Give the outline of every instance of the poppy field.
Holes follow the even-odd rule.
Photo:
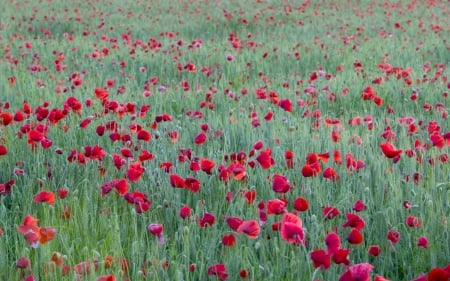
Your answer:
[[[363,281],[372,280],[450,280],[450,126],[449,117],[450,7],[447,0],[407,1],[284,1],[266,0],[196,1],[192,0],[156,1],[77,0],[73,1],[30,1],[0,0],[3,10],[0,35],[0,280],[315,280]]]

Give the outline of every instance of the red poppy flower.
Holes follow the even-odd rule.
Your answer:
[[[347,237],[347,241],[351,244],[353,245],[357,245],[362,243],[364,239],[363,236],[357,228],[353,228],[350,232]]]
[[[225,264],[214,264],[210,266],[207,271],[209,276],[215,275],[220,280],[226,280],[228,277],[228,273],[226,272],[226,268]]]
[[[256,239],[258,236],[260,232],[260,227],[257,221],[255,220],[250,220],[248,221],[243,221],[236,230],[238,234],[242,234],[242,233],[246,234],[249,238],[254,239]]]
[[[364,202],[360,200],[357,200],[354,204],[352,208],[352,210],[356,212],[360,212],[366,210],[367,208]]]
[[[143,213],[149,210],[151,206],[151,202],[149,198],[148,199],[148,195],[142,192],[136,190],[131,193],[127,193],[124,195],[124,199],[129,203],[134,205],[136,213]]]
[[[370,281],[370,273],[373,269],[373,265],[366,263],[360,263],[349,267],[347,271],[346,271],[340,276],[339,281]]]
[[[446,281],[450,280],[450,272],[447,270],[440,268],[432,268],[428,273],[427,277],[427,281]]]
[[[331,167],[327,167],[323,172],[323,177],[327,179],[332,181],[333,182],[337,181],[341,178],[340,177],[336,171]]]
[[[307,211],[309,207],[309,203],[308,203],[307,199],[306,199],[302,197],[298,197],[294,200],[293,205],[294,209],[300,212],[302,212]]]
[[[194,139],[195,144],[200,145],[204,144],[207,138],[207,135],[203,132],[202,132],[198,134]]]
[[[198,219],[199,226],[202,228],[206,228],[205,227],[214,225],[216,218],[213,214],[206,212],[205,212],[202,218]]]
[[[256,198],[257,193],[256,190],[248,190],[244,191],[244,196],[246,200],[249,205],[253,204],[253,203]]]
[[[332,257],[334,263],[339,264],[343,264],[347,266],[350,265],[349,254],[350,249],[338,249],[334,254]]]
[[[18,269],[31,269],[31,265],[30,260],[26,257],[22,257],[17,260],[15,268]]]
[[[222,238],[222,244],[229,247],[234,246],[236,242],[236,237],[232,233],[228,235],[224,235]]]
[[[180,217],[184,219],[188,218],[191,214],[191,208],[188,206],[185,205],[183,206],[179,209],[179,213]]]
[[[330,206],[325,206],[323,209],[323,215],[325,218],[326,219],[330,219],[334,218],[340,214],[340,212],[336,207]]]
[[[395,158],[400,156],[402,152],[402,150],[401,149],[397,149],[395,146],[388,142],[384,142],[380,144],[380,147],[384,155],[388,158]]]
[[[292,213],[286,213],[285,215],[284,213],[281,223],[281,236],[287,243],[292,244],[301,245],[305,244],[305,236],[304,231],[302,227],[302,222],[301,220],[296,214]]]
[[[143,129],[141,130],[137,133],[137,139],[140,140],[144,141],[145,142],[149,142],[151,139],[151,134],[147,131]]]
[[[169,177],[171,186],[177,188],[182,188],[186,187],[186,183],[184,179],[180,176],[176,174],[170,174]]]
[[[400,232],[392,230],[393,229],[389,229],[388,233],[387,234],[387,239],[391,241],[393,244],[397,244],[400,238]]]
[[[131,163],[127,170],[126,175],[127,179],[133,182],[137,182],[145,171],[145,169],[141,164],[140,162],[133,162],[135,163]]]
[[[369,247],[368,254],[375,257],[381,254],[381,247],[377,245],[373,245]]]
[[[289,99],[283,99],[279,101],[278,104],[282,109],[288,112],[292,112],[293,108],[292,105],[292,101]]]
[[[211,170],[215,167],[215,162],[209,159],[205,158],[200,158],[199,163],[200,161],[200,166],[201,170],[210,175],[212,174]]]
[[[341,247],[341,245],[340,238],[338,234],[334,232],[330,232],[326,237],[325,239],[325,243],[327,247],[327,252],[330,256],[335,254]]]
[[[227,217],[226,220],[227,223],[230,227],[232,229],[235,231],[237,231],[238,227],[244,222],[241,218],[237,217]]]
[[[347,220],[343,225],[343,227],[350,227],[355,228],[359,230],[363,229],[365,225],[365,221],[359,216],[355,214],[351,213],[346,213]]]
[[[421,236],[418,238],[417,245],[418,246],[423,248],[426,249],[428,248],[428,240],[426,236]]]
[[[271,166],[275,164],[275,162],[271,155],[272,152],[270,148],[268,148],[266,149],[261,151],[260,153],[256,158],[262,169],[267,169],[271,167]]]
[[[114,281],[116,280],[114,276],[115,275],[110,274],[108,275],[103,275],[99,277],[98,277],[96,281]]]
[[[320,267],[323,271],[324,270],[328,269],[331,265],[331,259],[330,255],[323,250],[321,249],[317,250],[316,250],[310,253],[310,256],[313,262],[313,267],[316,268]]]
[[[41,191],[35,196],[33,201],[36,202],[45,202],[51,205],[54,205],[55,201],[55,195],[53,192],[42,190],[44,191]]]
[[[286,201],[284,201],[280,199],[273,199],[267,201],[267,210],[269,215],[272,214],[278,215],[286,212],[286,208],[287,204]]]
[[[283,193],[281,194],[287,193],[290,189],[291,191],[291,185],[290,187],[289,180],[284,176],[279,174],[275,174],[273,177],[273,181],[272,186],[273,191],[277,192],[278,193]]]
[[[163,225],[156,223],[152,223],[148,225],[148,232],[157,237],[157,240],[159,244],[164,244],[165,242],[165,241],[163,233]]]
[[[407,226],[412,227],[416,227],[416,228],[420,227],[422,223],[420,218],[418,217],[413,216],[409,216],[406,218],[406,222]]]

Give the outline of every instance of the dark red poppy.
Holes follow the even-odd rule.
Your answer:
[[[207,135],[203,132],[199,133],[195,138],[194,136],[194,143],[198,145],[200,145],[204,144],[207,138]]]
[[[54,205],[55,201],[55,195],[53,192],[44,190],[42,191],[41,191],[34,197],[33,201],[36,202],[43,202],[47,203],[51,205]]]
[[[334,232],[330,232],[326,237],[325,239],[325,243],[327,247],[327,252],[330,256],[335,254],[341,247],[341,245],[340,238],[338,234]]]
[[[332,259],[335,264],[343,264],[347,266],[350,265],[349,254],[350,250],[348,249],[339,249],[333,254]]]
[[[266,149],[261,151],[259,155],[256,158],[262,169],[267,169],[271,167],[271,166],[275,164],[275,162],[271,155],[272,152],[270,148],[268,148]]]
[[[364,238],[360,231],[356,228],[353,228],[350,232],[347,237],[347,240],[350,244],[355,245],[361,244],[363,242]]]
[[[359,263],[361,264],[356,264],[349,267],[347,271],[346,271],[340,276],[339,281],[369,281],[371,280],[370,275],[370,273],[373,269],[373,265],[372,265],[368,263]]]
[[[291,191],[291,185],[290,187],[289,180],[284,176],[279,174],[275,174],[273,177],[272,187],[273,191],[277,192],[278,193],[283,193],[281,194],[287,193],[290,189]]]
[[[247,237],[248,237],[252,239],[256,239],[258,236],[260,232],[260,227],[257,221],[255,220],[250,220],[246,221],[243,221],[236,230],[238,234],[242,234],[243,233],[247,235]]]
[[[236,238],[233,233],[226,235],[225,234],[222,238],[222,244],[229,247],[234,246],[236,242]]]
[[[186,184],[185,179],[184,179],[180,176],[176,174],[170,174],[169,177],[170,183],[172,187],[178,188],[182,188],[186,187]]]
[[[307,211],[309,207],[309,203],[308,200],[302,197],[298,197],[294,200],[293,205],[294,209],[300,212],[302,212]]]
[[[357,200],[354,204],[352,208],[352,210],[356,212],[360,212],[366,210],[367,208],[364,202],[360,200]]]
[[[179,213],[180,217],[184,219],[188,218],[191,214],[191,210],[192,211],[190,207],[185,205],[183,206],[179,209]]]
[[[323,172],[323,177],[333,182],[338,181],[340,178],[339,174],[331,167],[327,167]]]
[[[323,250],[321,249],[313,251],[310,254],[310,256],[313,262],[313,267],[315,268],[319,268],[319,267],[323,270],[324,270],[328,269],[331,265],[331,258],[329,254]]]
[[[225,264],[214,264],[210,266],[207,271],[209,276],[215,275],[220,280],[226,280],[228,277],[228,273],[227,273]]]
[[[200,165],[201,170],[210,175],[212,174],[211,170],[215,167],[215,162],[209,159],[205,158],[201,158],[199,159]]]
[[[388,233],[387,234],[387,239],[391,241],[393,244],[397,244],[400,238],[400,232],[392,229],[389,229]]]
[[[436,268],[431,269],[428,273],[427,277],[427,281],[446,281],[450,280],[450,273],[447,271],[441,268],[436,267]]]
[[[267,214],[273,214],[277,215],[285,213],[286,211],[287,202],[280,199],[273,199],[267,201]]]
[[[283,215],[281,223],[281,236],[287,243],[299,245],[305,245],[305,235],[304,231],[302,227],[302,222],[300,218],[296,214],[292,213],[287,213]]]
[[[346,213],[346,216],[347,220],[343,225],[343,227],[350,227],[355,228],[359,230],[363,229],[365,225],[365,220],[356,214],[350,213]]]
[[[127,170],[126,175],[127,179],[133,182],[137,182],[145,171],[145,167],[142,166],[140,162],[133,162],[135,163],[131,163]]]
[[[369,247],[368,254],[375,257],[381,254],[381,247],[377,245],[372,245]]]
[[[334,218],[340,214],[340,212],[336,207],[330,206],[325,206],[322,212],[325,219],[330,219]]]
[[[214,225],[216,219],[215,215],[211,214],[212,213],[205,212],[203,216],[203,217],[198,219],[198,223],[201,228],[203,228]]]
[[[395,158],[400,156],[402,152],[402,150],[401,149],[397,149],[394,145],[388,142],[384,142],[380,144],[380,147],[384,155],[388,158]]]

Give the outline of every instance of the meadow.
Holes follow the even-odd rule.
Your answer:
[[[308,1],[236,0],[224,1],[164,0],[146,1],[114,0],[34,1],[1,0],[0,37],[0,280],[95,280],[312,280],[317,281],[450,280],[450,167],[449,160],[450,134],[449,117],[450,7],[447,0],[405,1]]]

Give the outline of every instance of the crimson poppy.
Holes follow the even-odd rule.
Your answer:
[[[333,182],[338,181],[340,178],[339,174],[331,167],[327,167],[323,172],[323,177]]]
[[[275,162],[271,155],[272,152],[270,148],[268,148],[266,149],[261,151],[259,155],[256,158],[262,169],[269,169],[273,164],[274,166]]]
[[[280,199],[272,199],[267,201],[267,210],[269,215],[272,214],[278,215],[281,214],[285,213],[286,211],[287,202]]]
[[[377,245],[372,245],[369,247],[368,254],[375,257],[381,254],[381,247]]]
[[[127,179],[133,182],[137,182],[145,171],[145,167],[142,166],[140,162],[133,162],[135,163],[131,163],[127,170],[126,175]]]
[[[173,187],[178,188],[182,188],[186,187],[186,183],[185,179],[184,179],[180,176],[176,174],[171,174],[169,175],[170,185]]]
[[[235,231],[237,231],[238,227],[244,222],[241,218],[237,217],[227,217],[226,220],[227,223],[230,227],[232,229]]]
[[[215,215],[211,214],[212,213],[205,212],[203,215],[203,217],[198,219],[198,223],[201,228],[203,228],[214,225],[216,219]]]
[[[310,256],[313,262],[313,267],[316,268],[320,267],[323,271],[324,270],[328,269],[331,265],[331,258],[329,254],[323,250],[321,249],[313,251],[310,254]]]
[[[55,201],[55,195],[53,192],[44,190],[42,191],[41,191],[34,197],[33,201],[36,202],[45,202],[51,205],[54,205]]]
[[[204,144],[207,138],[207,135],[203,132],[199,133],[195,138],[194,136],[194,140],[195,144],[200,145]]]
[[[98,277],[96,281],[114,281],[116,280],[114,275],[110,274],[106,275],[103,275],[99,277]]]
[[[366,210],[367,208],[367,207],[363,201],[359,200],[357,200],[354,204],[352,208],[352,210],[356,212],[360,212]]]
[[[355,214],[351,213],[346,213],[346,216],[347,220],[343,225],[343,227],[350,227],[355,228],[359,230],[363,229],[365,225],[365,221],[359,216]]]
[[[350,244],[355,245],[361,244],[363,242],[364,238],[359,229],[355,228],[353,228],[350,232],[347,237],[347,240]]]
[[[260,227],[257,221],[255,220],[249,220],[247,221],[243,221],[236,230],[238,234],[242,234],[242,233],[246,234],[249,238],[254,239],[256,239],[258,236],[260,232]]]
[[[230,247],[235,245],[236,241],[236,237],[232,233],[228,235],[224,235],[221,240],[223,245]]]
[[[419,217],[411,216],[413,215],[406,217],[406,225],[410,227],[416,227],[416,228],[420,227],[422,223],[420,218]]]
[[[426,249],[428,248],[428,240],[426,236],[421,236],[418,238],[417,245],[418,246],[423,248]]]
[[[152,223],[148,225],[148,232],[157,237],[158,244],[164,244],[165,242],[163,231],[164,228],[162,224],[154,223]]]
[[[303,212],[308,210],[309,206],[309,202],[305,198],[301,197],[298,197],[294,200],[293,205],[294,209],[300,212]]]
[[[180,217],[184,219],[188,218],[191,214],[191,208],[188,206],[185,205],[183,206],[179,209],[179,213]]]
[[[225,264],[220,264],[220,263],[218,264],[214,264],[209,267],[207,271],[209,276],[215,275],[220,280],[226,280],[228,277],[228,273],[227,273]]]
[[[243,194],[244,194],[244,197],[249,205],[253,204],[253,203],[256,198],[257,193],[256,190],[245,190]]]
[[[324,207],[322,212],[325,219],[330,219],[334,218],[340,214],[340,212],[336,207],[330,206],[326,206]]]
[[[273,177],[272,187],[273,191],[277,192],[278,193],[283,193],[281,194],[287,193],[290,189],[291,191],[291,185],[290,187],[289,180],[284,176],[279,174],[275,174]]]
[[[334,263],[339,264],[343,264],[347,266],[350,265],[349,254],[350,249],[339,249],[333,254],[332,258]]]
[[[325,239],[325,243],[327,247],[327,252],[330,256],[335,254],[341,247],[341,245],[340,238],[338,234],[334,232],[330,232],[326,237]]]
[[[402,152],[402,150],[401,149],[397,149],[394,145],[388,142],[384,142],[380,144],[380,147],[384,155],[388,158],[395,158],[400,156]]]
[[[292,213],[287,213],[283,215],[281,223],[281,236],[286,242],[290,244],[301,245],[305,245],[305,235],[304,231],[302,227],[302,221],[296,214]]]
[[[0,156],[8,155],[6,154],[8,153],[6,147],[4,145],[0,145]]]
[[[392,229],[389,229],[387,235],[387,239],[391,241],[393,244],[397,244],[400,238],[400,232]]]
[[[437,267],[432,269],[428,272],[427,279],[427,281],[446,281],[450,280],[450,272],[447,270],[440,268]]]
[[[212,174],[211,170],[215,167],[215,162],[209,159],[205,158],[200,158],[199,163],[200,161],[200,166],[201,170],[210,175]]]
[[[370,281],[370,273],[373,269],[373,265],[372,265],[368,263],[359,263],[361,264],[356,264],[351,266],[340,276],[339,281]]]

